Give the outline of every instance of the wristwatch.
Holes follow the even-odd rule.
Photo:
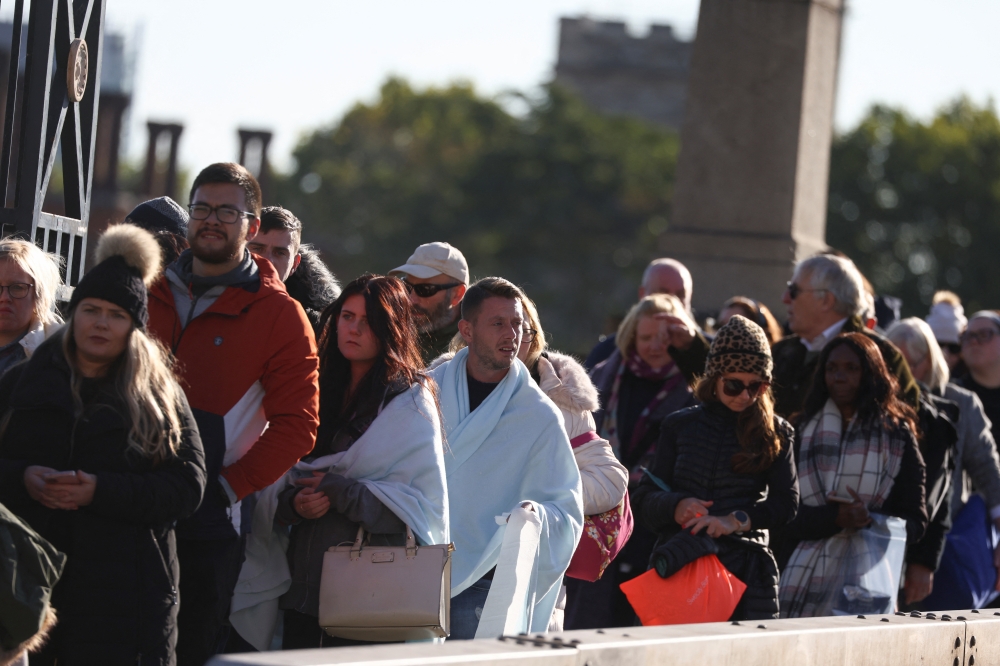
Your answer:
[[[744,511],[738,510],[730,514],[740,523],[735,533],[742,534],[750,529],[750,516]]]

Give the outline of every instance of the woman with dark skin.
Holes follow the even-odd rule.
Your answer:
[[[898,398],[898,385],[886,366],[877,346],[861,333],[840,334],[825,347],[820,357],[817,373],[802,415],[797,419],[796,456],[802,497],[797,518],[781,532],[774,549],[782,565],[781,617],[803,617],[827,614],[838,571],[847,565],[846,543],[855,532],[871,524],[873,512],[905,519],[909,543],[919,541],[928,523],[925,501],[925,465],[917,443],[915,412]]]

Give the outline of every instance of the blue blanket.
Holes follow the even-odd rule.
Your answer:
[[[278,617],[278,598],[290,587],[291,577],[286,557],[288,539],[283,529],[273,525],[279,494],[299,478],[311,476],[313,471],[330,471],[361,482],[411,528],[419,544],[449,544],[448,499],[444,473],[442,432],[434,399],[428,389],[416,384],[389,402],[363,435],[345,452],[329,455],[307,462],[301,461],[273,485],[261,491],[253,516],[252,530],[247,539],[246,554],[232,602],[230,620],[238,632],[259,650],[268,650]]]
[[[469,349],[463,349],[450,361],[430,371],[439,387],[439,397],[447,442],[445,456],[453,543],[456,547],[452,563],[452,596],[462,592],[496,566],[506,525],[496,517],[508,514],[524,502],[530,502],[541,520],[541,536],[535,556],[534,578],[523,615],[527,621],[522,631],[545,632],[559,592],[560,583],[582,534],[583,514],[580,476],[558,408],[542,393],[521,361],[516,361],[504,379],[478,408],[470,413],[466,364]]]

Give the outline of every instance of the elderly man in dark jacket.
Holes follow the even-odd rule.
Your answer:
[[[902,398],[914,408],[918,408],[919,388],[903,356],[893,344],[876,332],[867,328],[862,318],[865,311],[863,277],[851,261],[837,256],[817,255],[798,264],[782,299],[788,308],[788,324],[793,334],[773,346],[775,413],[787,418],[801,410],[814,375],[820,353],[825,345],[839,334],[858,332],[870,337],[879,348],[890,371],[898,381]]]

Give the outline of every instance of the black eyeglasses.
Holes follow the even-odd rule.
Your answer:
[[[746,390],[751,398],[755,398],[764,390],[769,386],[769,382],[761,381],[754,381],[747,384],[738,379],[723,379],[723,392],[730,397],[738,397]]]
[[[521,344],[530,344],[536,339],[538,332],[533,329],[522,329],[522,337]]]
[[[984,329],[977,331],[967,331],[961,335],[961,341],[964,346],[974,342],[981,345],[990,343],[998,333],[995,329]]]
[[[208,219],[214,211],[219,222],[226,224],[234,224],[244,217],[255,217],[254,213],[246,211],[241,211],[235,208],[224,205],[214,207],[206,204],[192,204],[188,206],[191,219],[198,221],[203,221]]]
[[[947,352],[953,355],[959,355],[961,352],[961,343],[944,343],[939,341],[938,343],[940,347],[943,351]]]
[[[427,298],[432,296],[441,291],[462,285],[458,282],[445,284],[432,284],[426,283],[414,284],[404,281],[404,284],[408,292],[411,292],[422,298]]]
[[[786,283],[788,292],[791,299],[794,300],[803,292],[815,292],[828,291],[825,289],[806,289],[802,288],[796,283],[790,281]]]
[[[34,286],[33,284],[23,283],[13,283],[9,285],[0,285],[0,297],[2,297],[3,292],[5,289],[12,299],[21,299],[25,298]]]

